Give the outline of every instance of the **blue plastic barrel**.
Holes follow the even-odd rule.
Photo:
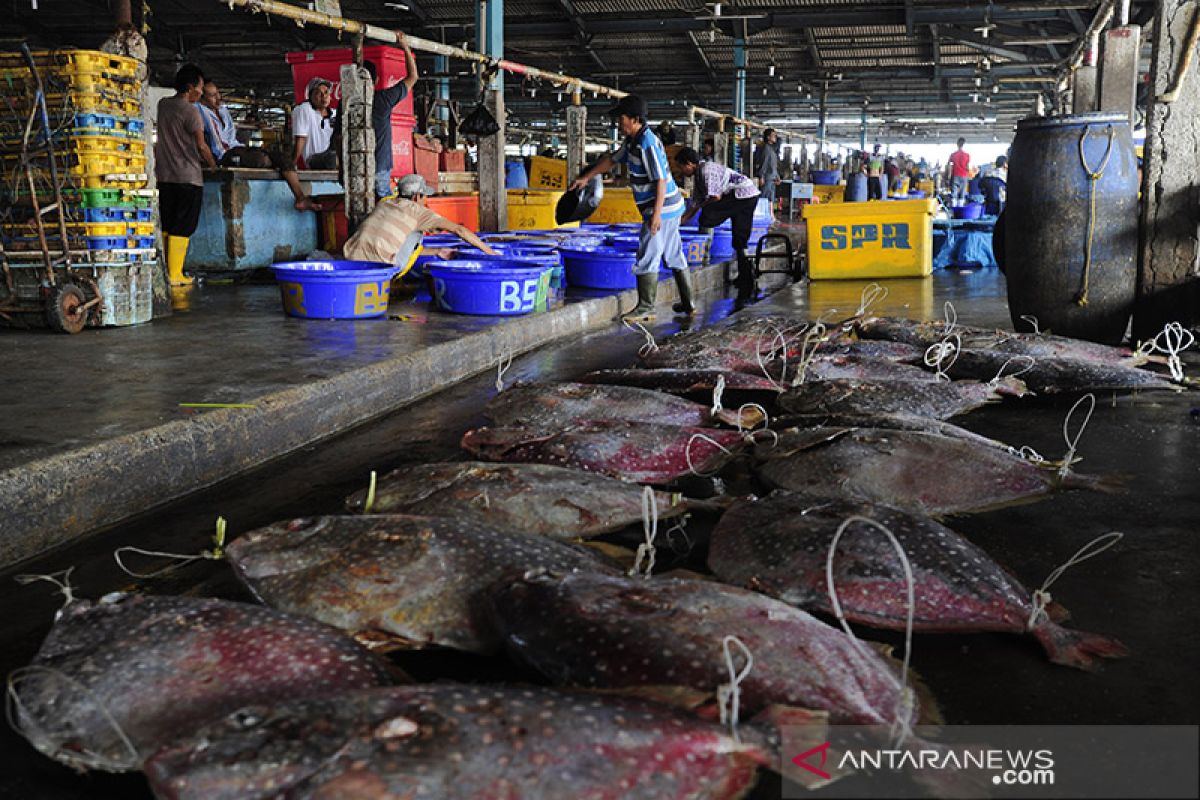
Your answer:
[[[868,199],[867,182],[867,176],[861,173],[857,173],[849,176],[844,193],[844,202],[863,202]]]
[[[391,280],[400,269],[392,265],[365,261],[304,261],[271,265],[280,287],[283,310],[290,316],[313,319],[346,319],[379,317],[387,312]]]
[[[720,262],[732,259],[735,255],[733,247],[732,230],[727,221],[714,229],[710,246],[710,262]]]
[[[426,266],[432,280],[434,301],[439,309],[460,314],[498,316],[522,315],[545,307],[548,295],[551,270],[538,265],[508,260],[457,260],[453,261],[433,261]]]
[[[812,183],[818,185],[837,185],[840,179],[841,174],[840,170],[811,170],[810,175]]]
[[[523,161],[517,160],[506,162],[506,179],[505,184],[507,189],[524,189],[528,188],[528,182],[527,175]]]
[[[627,289],[636,287],[636,280],[632,272],[636,259],[636,252],[607,247],[583,247],[571,246],[562,248],[561,252],[568,285],[599,289]]]

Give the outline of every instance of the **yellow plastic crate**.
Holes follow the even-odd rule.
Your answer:
[[[46,95],[46,102],[52,113],[67,106],[78,112],[96,112],[130,116],[138,116],[141,112],[140,99],[127,93],[106,91],[94,92],[71,90],[72,91]]]
[[[917,187],[919,191],[925,192],[928,197],[932,197],[934,193],[934,181],[930,179],[926,179],[918,181]]]
[[[101,154],[122,156],[135,155],[142,155],[145,151],[138,152],[133,150],[134,142],[125,136],[90,135],[72,137],[68,140],[70,148],[80,155],[93,154]]]
[[[543,191],[507,190],[508,216],[508,228],[512,230],[541,230],[559,228],[577,228],[579,223],[575,222],[560,226],[555,223],[555,212],[557,204],[564,192],[558,191]]]
[[[844,201],[845,186],[840,184],[838,185],[819,185],[813,184],[813,197],[821,204],[840,203]]]
[[[863,290],[874,282],[888,290],[887,296],[871,309],[873,314],[896,315],[917,319],[931,319],[934,315],[933,279],[927,277],[880,279],[837,280],[815,280],[808,284],[806,297],[810,318],[841,319],[853,313],[861,301]]]
[[[528,186],[532,189],[542,189],[563,191],[568,187],[566,160],[537,156],[532,156]]]
[[[107,74],[113,77],[136,78],[139,62],[134,58],[95,50],[75,49],[64,49],[51,51],[36,51],[32,53],[35,64],[40,67],[50,67],[53,71],[65,74],[80,72]],[[23,69],[26,65],[23,55],[18,52],[8,52],[0,54],[0,69]]]
[[[632,190],[627,187],[612,187],[606,186],[600,204],[587,221],[597,224],[638,223],[643,222],[641,213],[637,208],[633,198]]]
[[[906,197],[909,191],[910,178],[904,176],[901,180],[901,188],[897,191],[889,191],[889,196],[894,197]]]
[[[936,204],[933,199],[916,199],[803,206],[802,214],[807,224],[808,273],[811,279],[885,278],[926,276],[932,273],[932,220]]]
[[[137,222],[135,223],[124,223],[128,230],[128,234],[132,236],[154,236],[155,224],[152,222]]]

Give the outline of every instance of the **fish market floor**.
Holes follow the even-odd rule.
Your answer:
[[[948,724],[1197,724],[1200,711],[1200,551],[1195,540],[1200,512],[1200,428],[1190,416],[1195,395],[1159,393],[1101,395],[1079,445],[1081,473],[1122,476],[1126,488],[1116,495],[1067,491],[1040,502],[949,520],[950,524],[1033,588],[1088,541],[1113,529],[1126,535],[1116,547],[1067,571],[1053,586],[1054,599],[1072,611],[1072,626],[1120,638],[1132,653],[1095,674],[1052,665],[1032,638],[996,634],[915,636],[912,663],[940,704]],[[24,371],[3,390],[6,403],[30,372],[42,372],[6,419],[43,416],[69,435],[150,415],[170,416],[178,401],[243,400],[246,386],[264,387],[343,363],[333,355],[355,346],[366,352],[454,333],[452,329],[421,328],[401,336],[359,322],[340,331],[299,322],[280,325],[267,292],[231,292],[215,300],[235,312],[189,328],[181,317],[166,322],[173,348],[151,342],[158,327],[100,332],[63,360],[63,339],[36,341],[45,361],[21,354]],[[227,517],[231,536],[282,518],[338,512],[346,495],[363,487],[368,471],[460,457],[458,442],[465,429],[481,424],[480,409],[495,391],[495,374],[478,376],[372,423],[22,566],[24,573],[49,573],[71,567],[76,596],[95,598],[120,588],[249,599],[223,563],[199,561],[158,580],[133,582],[115,569],[111,552],[122,544],[190,554],[205,547],[217,514]],[[937,273],[932,280],[884,281],[890,293],[872,310],[915,317],[941,317],[947,299],[965,324],[1008,327],[1003,278],[993,271]],[[74,798],[104,796],[149,797],[141,776],[77,775],[37,754],[5,726],[0,794],[13,797]],[[1064,452],[1062,421],[1075,397],[1013,399],[954,420],[970,429],[1056,458]],[[517,357],[505,380],[564,380],[593,369],[628,365],[635,357],[642,338],[618,329],[579,337]],[[62,601],[49,584],[18,585],[10,572],[0,576],[0,666],[5,672],[29,662]],[[743,313],[786,313],[831,319],[854,313],[865,282],[820,282],[786,289]],[[481,682],[535,679],[505,659],[429,651],[395,656],[404,668],[420,680],[446,678]],[[664,571],[678,565],[703,572],[702,558],[660,555]],[[237,357],[253,358],[262,373],[231,381]],[[730,311],[728,299],[707,304],[702,321],[719,319]],[[692,536],[702,546],[711,523],[697,517]],[[864,637],[900,646],[902,637],[862,630]],[[953,482],[968,465],[948,466],[942,479]],[[661,313],[656,336],[678,328]],[[76,388],[70,403],[58,400],[68,382]],[[87,370],[83,379],[69,379],[75,366]],[[765,786],[756,797],[779,797]]]

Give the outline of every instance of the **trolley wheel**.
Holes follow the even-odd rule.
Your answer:
[[[87,311],[81,307],[85,304],[84,294],[75,284],[64,283],[53,290],[45,311],[46,321],[50,328],[56,331],[71,334],[76,334],[82,331],[86,323]]]

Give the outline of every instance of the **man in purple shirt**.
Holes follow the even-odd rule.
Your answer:
[[[693,148],[683,148],[674,157],[682,175],[695,178],[693,191],[682,221],[686,224],[696,213],[700,212],[699,223],[700,229],[711,229],[731,219],[733,245],[738,259],[738,302],[743,303],[752,301],[755,287],[753,267],[746,251],[760,194],[754,180],[714,161],[702,160]]]

